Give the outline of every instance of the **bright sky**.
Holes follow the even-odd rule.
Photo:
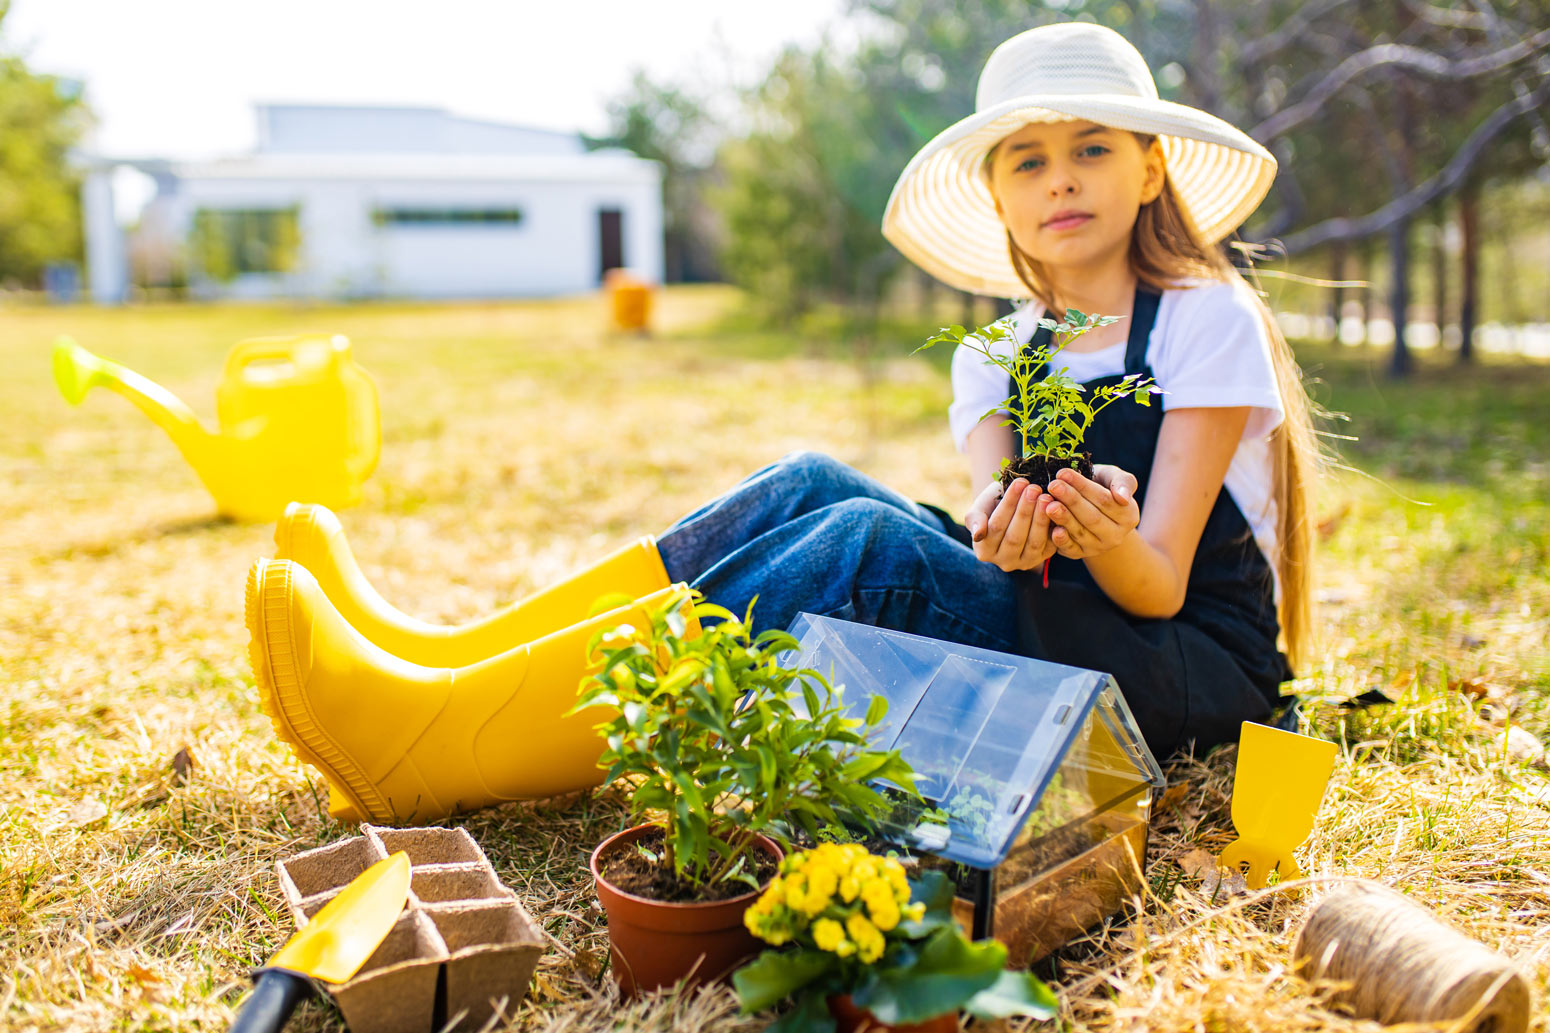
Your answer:
[[[785,42],[812,43],[841,12],[840,0],[281,0],[15,0],[5,23],[5,50],[20,51],[34,70],[81,78],[99,122],[93,149],[114,156],[187,158],[243,152],[254,140],[252,105],[263,101],[424,105],[442,107],[463,116],[569,130],[601,131],[605,125],[604,104],[627,84],[633,68],[642,67],[655,78],[711,84],[751,81]]]

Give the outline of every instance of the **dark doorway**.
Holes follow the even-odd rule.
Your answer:
[[[622,233],[623,212],[618,209],[598,209],[600,240],[600,278],[611,269],[625,266]]]

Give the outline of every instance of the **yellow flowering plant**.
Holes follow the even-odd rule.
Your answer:
[[[963,1009],[986,1020],[1014,1015],[1050,1017],[1057,1005],[1051,991],[1033,975],[1005,971],[1006,948],[997,941],[969,942],[951,914],[952,887],[943,872],[930,871],[911,881],[896,856],[880,856],[857,844],[821,843],[810,850],[786,856],[777,875],[744,916],[746,928],[773,947],[733,975],[743,1012],[753,1013],[790,998],[795,1006],[770,1025],[772,1033],[832,1033],[837,1026],[827,1004],[831,997],[845,995],[884,1024],[911,1024]]]

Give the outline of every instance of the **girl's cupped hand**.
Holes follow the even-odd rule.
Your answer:
[[[1099,555],[1116,547],[1139,526],[1140,508],[1134,497],[1138,482],[1132,474],[1114,466],[1098,465],[1090,479],[1071,469],[1062,469],[1049,488],[1048,519],[1052,526],[1048,534],[1055,551],[1068,558],[1081,559]]]
[[[1031,485],[1024,478],[1018,478],[1003,492],[999,483],[994,481],[983,490],[965,517],[965,525],[970,533],[976,557],[1009,572],[1033,569],[1042,565],[1056,550],[1051,538],[1051,520],[1048,508],[1053,500],[1037,485]]]

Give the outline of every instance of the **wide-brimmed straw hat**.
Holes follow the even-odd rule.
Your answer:
[[[1199,109],[1159,99],[1152,75],[1140,53],[1118,32],[1089,23],[1062,23],[1029,29],[1001,43],[989,57],[978,83],[975,113],[943,131],[917,153],[896,182],[883,218],[883,235],[904,255],[943,282],[964,290],[997,297],[1020,297],[1029,293],[1012,266],[1005,231],[980,168],[991,146],[1028,123],[1087,120],[1117,129],[1159,136],[1164,153],[1168,176],[1190,219],[1207,243],[1216,243],[1241,224],[1269,192],[1277,162],[1265,148],[1228,123]]]

